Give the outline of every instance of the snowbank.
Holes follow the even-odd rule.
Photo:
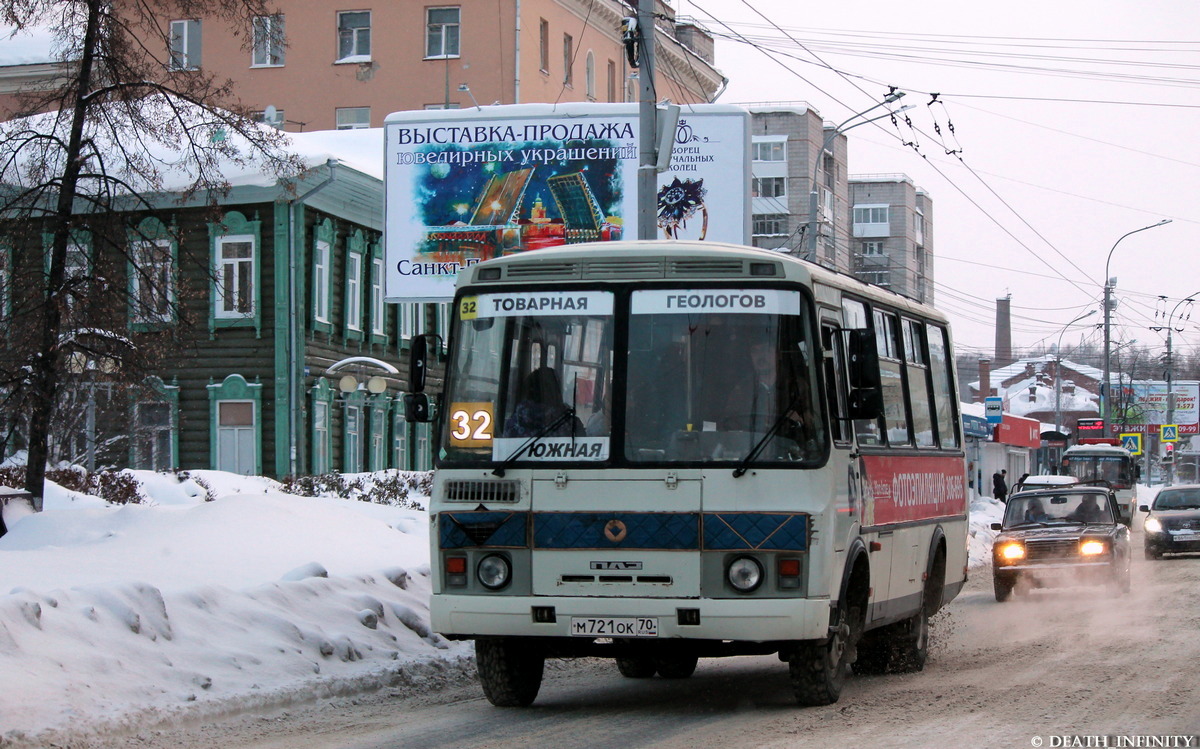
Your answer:
[[[280,493],[272,480],[200,471],[203,483],[215,490],[213,502],[195,482],[179,482],[171,476],[137,472],[153,504],[111,507],[96,499],[49,487],[43,513],[17,518],[0,542],[0,723],[0,741],[43,744],[186,714],[189,718],[434,677],[440,671],[469,669],[470,645],[450,643],[429,630],[428,527],[424,512],[333,498],[308,498]]]

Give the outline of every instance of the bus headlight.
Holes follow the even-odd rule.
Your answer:
[[[1025,557],[1025,547],[1020,543],[1011,542],[1003,545],[1000,549],[999,554],[1002,559],[1011,561],[1021,559]]]
[[[1147,517],[1144,523],[1144,531],[1151,533],[1158,533],[1162,531],[1162,526],[1160,521],[1154,517]]]
[[[494,591],[507,586],[511,576],[511,566],[508,560],[502,556],[493,554],[483,557],[477,567],[477,578],[484,587]]]
[[[1082,555],[1089,556],[1097,555],[1105,553],[1106,549],[1106,545],[1100,541],[1090,540],[1082,543],[1080,547],[1080,552]]]
[[[738,557],[729,564],[727,571],[727,577],[730,584],[740,592],[746,593],[754,591],[761,583],[763,579],[763,568],[758,561],[750,557]]]

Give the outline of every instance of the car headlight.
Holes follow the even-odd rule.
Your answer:
[[[1105,553],[1107,549],[1106,544],[1100,541],[1092,540],[1084,541],[1080,546],[1080,554],[1086,556],[1097,555]]]
[[[1156,517],[1147,517],[1144,523],[1144,531],[1152,533],[1158,533],[1162,531],[1162,524]]]
[[[508,560],[502,556],[494,554],[484,557],[477,566],[477,578],[484,587],[493,590],[497,590],[508,584],[511,576],[511,566]]]
[[[756,589],[761,583],[763,579],[763,568],[758,561],[750,557],[739,557],[731,562],[727,570],[727,577],[730,584],[737,590],[741,592],[750,592]]]
[[[1011,542],[1000,546],[999,555],[1003,560],[1017,560],[1025,557],[1025,549],[1022,543]]]

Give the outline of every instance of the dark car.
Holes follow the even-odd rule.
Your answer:
[[[1103,584],[1123,593],[1130,588],[1130,533],[1128,525],[1120,519],[1116,495],[1111,489],[1100,486],[1073,485],[1016,493],[1008,498],[1003,523],[992,523],[992,529],[1001,531],[993,543],[993,577],[995,596],[998,601],[1005,601],[1016,591],[1056,585]]]
[[[1161,489],[1151,506],[1142,505],[1139,509],[1150,514],[1146,517],[1144,527],[1144,551],[1147,559],[1159,559],[1165,553],[1200,552],[1200,485],[1180,485]]]

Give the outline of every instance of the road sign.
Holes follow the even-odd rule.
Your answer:
[[[1174,442],[1178,441],[1178,425],[1174,424],[1163,424],[1160,428],[1160,439],[1164,442]]]
[[[1002,411],[1003,405],[1003,401],[1002,397],[994,396],[985,397],[985,415],[989,424],[1000,424],[1003,420],[1003,415]]]
[[[1143,453],[1142,440],[1142,435],[1139,433],[1124,433],[1120,435],[1121,446],[1135,456],[1139,456]]]

